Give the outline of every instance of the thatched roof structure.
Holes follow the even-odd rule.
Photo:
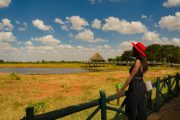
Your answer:
[[[95,53],[89,60],[92,62],[105,62],[105,60],[99,53]]]

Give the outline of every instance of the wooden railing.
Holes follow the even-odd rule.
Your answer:
[[[116,94],[106,97],[106,95],[104,91],[100,91],[100,98],[98,99],[93,100],[89,102],[76,105],[74,105],[64,108],[37,115],[34,115],[34,108],[32,107],[27,107],[26,110],[26,116],[21,120],[53,120],[67,116],[93,107],[97,107],[86,119],[86,120],[90,120],[95,116],[98,111],[101,111],[101,120],[107,120],[107,110],[115,111],[116,113],[113,119],[114,120],[116,120],[120,113],[121,114],[125,114],[125,113],[124,109],[123,111],[124,101],[119,108],[113,107],[108,105],[109,102],[117,99],[117,94]],[[180,91],[179,86],[179,84],[180,76],[178,72],[175,76],[172,76],[168,75],[168,76],[161,79],[158,77],[156,82],[154,83],[153,84],[153,90],[149,92],[148,91],[146,96],[147,102],[148,115],[149,114],[153,112],[158,112],[160,107],[166,102],[169,102],[171,98],[175,97],[176,96],[177,97]],[[156,92],[155,97],[156,98],[152,100],[152,94],[154,91]],[[167,92],[163,92],[163,88],[167,89]],[[122,96],[124,96],[126,95],[126,91],[125,91]]]

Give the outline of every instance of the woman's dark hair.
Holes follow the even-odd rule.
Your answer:
[[[133,53],[133,57],[137,57],[135,58],[138,59],[141,61],[142,65],[142,68],[143,72],[142,70],[143,73],[147,72],[148,68],[147,57],[142,56],[133,46],[133,51],[132,49]]]

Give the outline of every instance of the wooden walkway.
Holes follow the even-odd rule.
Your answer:
[[[133,61],[121,61],[117,62],[82,62],[82,67],[105,67],[107,65],[112,65],[125,66],[129,66],[133,64]],[[165,65],[171,67],[180,66],[180,64],[170,63],[166,63],[166,64],[161,62],[155,61],[148,61],[148,65],[151,66]]]
[[[180,97],[179,95],[176,99],[176,97],[172,99],[169,103],[167,103],[162,107],[160,109],[159,113],[152,113],[148,118],[148,120],[180,120]]]

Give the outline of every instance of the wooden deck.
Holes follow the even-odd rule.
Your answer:
[[[131,61],[120,61],[118,62],[82,62],[82,67],[104,67],[108,65],[112,65],[125,66],[129,66],[133,64],[133,62]],[[180,64],[170,63],[165,63],[154,61],[148,61],[148,65],[151,66],[165,65],[171,67],[180,66]]]

